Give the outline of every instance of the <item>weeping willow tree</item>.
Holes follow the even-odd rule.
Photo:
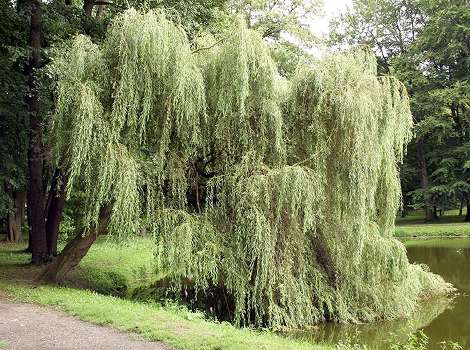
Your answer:
[[[134,234],[145,225],[154,221],[154,211],[165,203],[180,208],[185,202],[187,162],[203,147],[200,129],[205,119],[205,87],[202,73],[196,66],[187,37],[183,30],[166,19],[163,13],[145,13],[129,10],[114,21],[103,44],[99,46],[84,36],[78,36],[67,49],[57,56],[51,69],[58,78],[56,112],[51,116],[50,137],[54,146],[55,158],[64,157],[68,160],[69,173],[68,192],[78,189],[84,192],[82,228],[75,239],[70,242],[54,263],[49,266],[44,275],[46,280],[59,280],[79,262],[98,235],[108,230],[119,235]]]
[[[203,47],[191,47],[184,32],[159,13],[129,10],[115,20],[104,43],[100,47],[81,35],[54,61],[53,70],[58,77],[56,111],[52,117],[51,131],[56,157],[66,155],[70,169],[69,192],[79,188],[85,192],[83,229],[47,271],[51,280],[64,275],[86,252],[97,235],[105,231],[122,235],[148,228],[156,238],[157,258],[173,291],[191,287],[198,296],[217,289],[226,300],[226,309],[237,324],[299,326],[326,320],[353,321],[408,316],[422,297],[446,292],[449,287],[440,277],[408,262],[404,246],[393,238],[394,219],[400,200],[398,166],[411,135],[412,122],[406,92],[402,84],[392,77],[377,77],[375,58],[365,49],[328,57],[311,66],[299,67],[292,81],[281,80],[262,38],[238,21],[218,42],[213,40]]]
[[[257,97],[254,105],[237,104],[238,110],[227,113],[238,123],[249,123],[255,118],[256,127],[247,130],[237,124],[227,128],[226,124],[216,122],[212,125],[209,149],[219,155],[228,166],[208,181],[207,205],[203,215],[175,212],[169,213],[157,234],[160,264],[168,271],[176,289],[183,288],[188,278],[195,288],[205,291],[221,286],[231,298],[227,305],[233,304],[233,317],[237,323],[274,326],[282,324],[292,326],[311,324],[325,320],[342,321],[366,321],[411,315],[421,297],[445,292],[448,287],[441,278],[428,272],[420,266],[409,264],[404,246],[393,238],[394,220],[400,201],[400,187],[398,165],[402,160],[404,148],[411,138],[412,121],[406,91],[402,84],[392,77],[377,77],[375,57],[367,50],[359,50],[326,58],[312,67],[300,67],[285,91],[275,72],[250,64],[234,77],[249,76],[250,84],[237,86],[241,80],[234,78],[232,68],[243,67],[244,57],[254,57],[257,61],[272,62],[264,53],[264,46],[255,40],[251,42],[232,33],[217,51],[208,53],[204,64],[205,72],[209,118],[217,118],[219,111],[212,102],[223,99],[233,105],[233,99],[225,100],[224,91]],[[239,158],[218,151],[217,141],[222,136],[227,150],[235,143]],[[258,131],[277,126],[283,130],[281,140]],[[267,111],[271,118],[280,107],[282,118],[278,124],[262,115]],[[239,36],[248,31],[239,27]],[[254,148],[244,146],[254,141]],[[240,139],[249,140],[245,143],[236,143]],[[264,94],[257,94],[261,85]],[[212,90],[219,92],[214,99]]]

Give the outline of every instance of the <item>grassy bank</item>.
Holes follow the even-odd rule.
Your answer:
[[[395,233],[397,237],[443,237],[470,237],[470,223],[464,222],[465,212],[460,217],[457,210],[452,210],[443,213],[435,222],[426,222],[422,211],[413,212],[402,218],[397,218]]]
[[[66,286],[82,289],[90,289],[102,294],[125,297],[132,297],[136,290],[153,284],[159,277],[155,264],[154,251],[154,244],[151,239],[140,238],[121,244],[110,242],[104,240],[100,241],[93,245],[89,252],[84,258],[80,264],[72,273],[66,282]]]
[[[309,343],[284,338],[269,331],[259,331],[237,328],[228,323],[222,323],[209,320],[199,313],[191,312],[181,306],[174,304],[161,304],[137,301],[97,293],[94,291],[77,288],[82,287],[101,289],[111,293],[118,286],[122,286],[126,292],[144,283],[150,283],[157,277],[151,270],[153,262],[151,246],[147,241],[135,242],[120,248],[114,243],[99,242],[93,247],[77,271],[69,279],[64,287],[35,285],[30,282],[38,272],[38,268],[27,265],[29,258],[27,254],[16,252],[23,246],[0,244],[0,289],[11,299],[23,302],[34,303],[55,308],[86,321],[102,325],[107,325],[120,330],[138,333],[147,340],[160,341],[179,349],[247,350],[256,349],[331,349],[327,346],[316,346]],[[105,282],[110,276],[114,276],[114,282]]]

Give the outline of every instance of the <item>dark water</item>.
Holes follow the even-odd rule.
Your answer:
[[[439,274],[447,281],[453,284],[459,291],[459,296],[453,300],[449,308],[448,308],[431,321],[423,330],[430,337],[431,349],[438,349],[437,343],[441,341],[448,340],[456,341],[465,349],[470,349],[470,239],[442,239],[438,240],[425,241],[420,244],[416,242],[409,242],[407,247],[409,259],[415,262],[421,262],[427,264],[432,272]]]
[[[438,298],[425,302],[410,319],[359,325],[346,325],[328,324],[317,327],[308,334],[304,332],[294,335],[301,338],[323,343],[332,344],[348,340],[353,343],[364,344],[373,349],[388,349],[391,341],[396,342],[405,341],[410,333],[422,330],[429,338],[429,349],[441,349],[440,342],[445,341],[452,341],[457,342],[465,349],[470,349],[470,239],[439,239],[435,240],[416,240],[406,242],[409,260],[414,262],[427,264],[432,272],[439,274],[447,281],[453,284],[459,291],[459,295],[451,300],[447,298]]]

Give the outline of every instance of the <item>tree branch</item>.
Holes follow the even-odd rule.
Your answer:
[[[212,48],[224,41],[227,37],[225,37],[220,39],[211,45],[210,46],[198,48],[192,51],[191,53],[193,54],[203,50],[207,50]]]
[[[93,2],[93,5],[108,5],[116,7],[123,9],[126,9],[127,7],[111,2],[103,0],[97,0]]]

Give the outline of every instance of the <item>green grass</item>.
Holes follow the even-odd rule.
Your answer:
[[[157,304],[132,301],[111,296],[105,296],[89,291],[63,287],[43,286],[38,287],[19,284],[10,284],[0,280],[0,287],[19,301],[51,306],[86,321],[101,325],[107,325],[122,331],[136,332],[148,340],[155,341],[160,341],[180,349],[248,350],[255,349],[330,349],[325,346],[317,346],[284,338],[267,331],[256,331],[248,329],[239,329],[227,323],[222,323],[206,320],[201,314],[190,312],[184,308],[175,305],[163,306]]]
[[[8,343],[6,341],[2,340],[0,340],[0,349],[3,349],[7,347]]]
[[[132,297],[137,290],[145,288],[153,284],[159,277],[155,264],[154,253],[154,244],[151,239],[140,238],[121,244],[111,241],[107,241],[103,240],[95,243],[77,268],[66,282],[68,286],[77,287],[84,289],[90,289],[103,294],[126,297]]]
[[[470,223],[455,223],[451,224],[424,224],[418,225],[418,224],[406,226],[397,226],[395,230],[395,235],[398,237],[439,237],[443,236],[448,237],[470,237]]]
[[[412,247],[416,246],[421,247],[432,247],[447,248],[462,249],[466,249],[470,248],[470,238],[465,237],[463,238],[440,238],[418,239],[411,238],[409,239],[403,239],[402,241],[406,247]]]
[[[14,251],[25,247],[16,245],[0,244],[0,289],[7,293],[10,298],[21,302],[34,303],[55,308],[86,321],[101,325],[106,325],[119,330],[138,333],[147,340],[163,342],[178,349],[199,350],[217,350],[288,349],[296,350],[311,349],[332,349],[328,346],[316,345],[279,336],[268,330],[263,331],[237,328],[226,322],[221,323],[205,318],[203,314],[189,311],[184,307],[174,303],[162,305],[156,303],[139,301],[100,294],[94,291],[72,287],[86,284],[87,288],[106,288],[112,286],[111,290],[118,284],[105,282],[107,277],[114,275],[118,281],[125,281],[126,291],[142,282],[149,283],[155,278],[156,274],[150,272],[153,262],[152,250],[148,241],[142,240],[119,247],[116,243],[97,242],[82,263],[80,269],[71,276],[67,282],[68,286],[40,286],[29,283],[38,272],[37,268],[27,265],[30,256]]]
[[[404,218],[397,218],[396,224],[395,235],[398,237],[443,237],[470,237],[470,223],[464,221],[465,210],[462,217],[458,215],[458,210],[451,210],[446,212],[435,222],[425,222],[424,217],[424,213],[420,211],[413,212]]]

